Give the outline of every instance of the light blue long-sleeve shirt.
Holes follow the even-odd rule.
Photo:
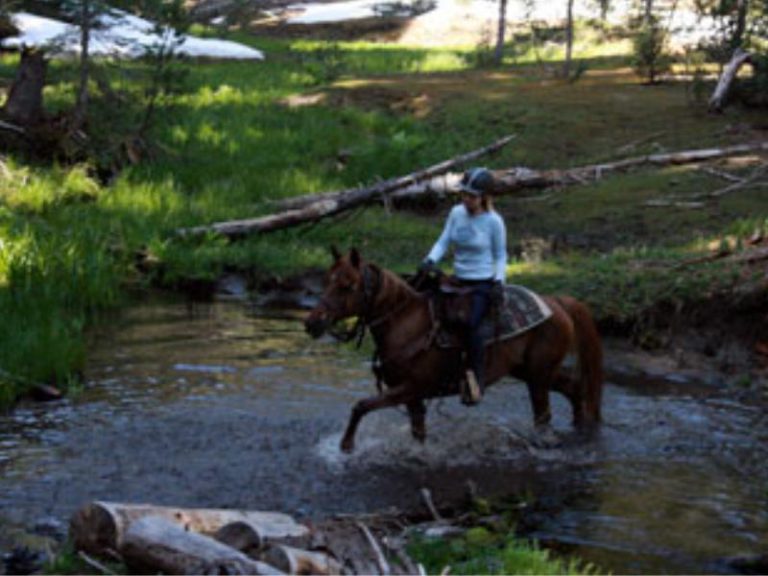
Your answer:
[[[482,212],[472,216],[462,203],[452,207],[443,231],[427,257],[436,263],[440,261],[450,246],[454,246],[454,272],[457,278],[471,280],[492,279],[504,282],[506,277],[507,256],[506,245],[506,230],[504,222],[500,215],[494,211]]]

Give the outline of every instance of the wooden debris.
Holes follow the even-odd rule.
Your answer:
[[[407,527],[399,517],[382,515],[337,517],[312,525],[312,529],[294,522],[291,517],[280,513],[207,509],[186,509],[120,503],[94,502],[84,507],[72,517],[70,536],[79,554],[92,560],[89,565],[102,572],[108,570],[88,553],[126,563],[130,569],[149,573],[188,574],[397,574],[414,574],[423,572],[408,556],[401,541]]]
[[[269,565],[252,559],[240,552],[213,539],[198,533],[186,530],[179,524],[163,517],[147,516],[132,523],[126,532],[119,551],[129,568],[154,573],[159,571],[168,574],[241,574],[274,575],[283,573]]]
[[[99,556],[110,550],[119,550],[126,532],[132,523],[149,516],[159,517],[180,525],[183,529],[206,534],[213,534],[227,524],[243,521],[253,526],[258,526],[260,534],[265,538],[273,538],[298,537],[306,534],[309,530],[285,514],[274,512],[257,512],[210,509],[185,509],[137,504],[125,504],[106,502],[93,502],[80,509],[73,517],[70,523],[70,536],[76,548]]]
[[[252,557],[263,549],[266,543],[266,539],[259,526],[245,521],[236,521],[223,526],[213,534],[213,538],[220,542],[238,550]]]
[[[390,567],[376,539],[366,525],[358,521],[357,525],[366,538],[371,547],[371,548],[375,555],[380,575],[387,576],[391,573]]]
[[[273,544],[260,556],[263,561],[287,574],[294,574],[301,575],[312,574],[324,576],[342,574],[342,565],[329,554],[324,552],[303,550],[285,545]]]
[[[78,557],[84,562],[101,573],[107,575],[115,575],[116,573],[108,568],[103,564],[95,559],[91,557],[81,549],[78,553]]]
[[[420,490],[421,497],[428,509],[433,518],[437,521],[441,521],[442,517],[439,513],[434,503],[432,497],[431,492],[428,488],[424,487]]]

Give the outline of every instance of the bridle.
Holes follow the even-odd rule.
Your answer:
[[[362,270],[363,283],[361,308],[362,312],[358,316],[357,320],[353,327],[347,330],[331,326],[328,331],[332,336],[342,342],[348,342],[356,338],[356,347],[360,347],[365,334],[366,326],[375,326],[381,323],[381,319],[372,319],[374,305],[381,289],[383,272],[379,269],[366,264]],[[319,301],[327,310],[332,312],[339,308],[324,297]],[[386,317],[392,313],[387,313]]]

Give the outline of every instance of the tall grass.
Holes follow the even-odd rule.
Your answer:
[[[83,332],[87,324],[102,309],[116,305],[121,298],[120,283],[125,274],[118,245],[111,242],[119,240],[114,223],[95,215],[92,208],[102,191],[86,174],[84,169],[39,171],[12,168],[0,185],[0,318],[0,404],[6,404],[32,384],[53,382],[63,386],[83,367],[85,359]]]

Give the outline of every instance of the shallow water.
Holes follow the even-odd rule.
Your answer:
[[[733,572],[726,560],[737,555],[764,553],[768,535],[768,419],[762,409],[736,402],[713,386],[650,380],[610,379],[604,397],[605,423],[596,439],[585,439],[572,432],[566,401],[554,396],[554,424],[563,444],[555,448],[535,448],[531,443],[530,411],[524,385],[495,386],[480,406],[467,410],[454,397],[430,403],[426,445],[412,441],[405,413],[392,409],[368,416],[361,425],[354,455],[342,455],[336,447],[353,402],[375,392],[367,361],[348,347],[325,340],[311,341],[303,332],[300,313],[271,316],[231,301],[192,307],[178,303],[157,301],[136,305],[93,336],[83,392],[62,402],[24,406],[0,418],[0,520],[29,527],[42,518],[67,519],[81,504],[96,499],[203,507],[233,507],[283,511],[302,517],[422,506],[419,488],[430,487],[438,506],[462,497],[469,479],[477,484],[481,494],[526,494],[535,496],[520,528],[558,550],[576,553],[615,573],[669,573]]]

